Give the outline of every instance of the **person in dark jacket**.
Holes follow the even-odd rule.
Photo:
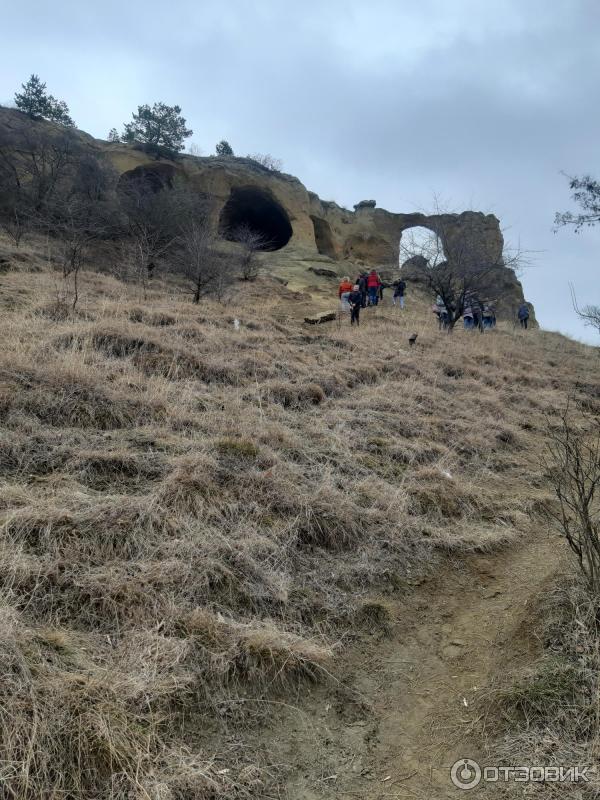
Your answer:
[[[406,287],[405,281],[401,279],[394,286],[394,291],[392,299],[392,305],[396,305],[396,302],[398,302],[400,309],[404,309],[404,298]]]
[[[496,321],[495,311],[495,307],[493,303],[486,303],[483,307],[483,329],[491,329],[495,327]]]
[[[483,307],[477,295],[472,294],[471,299],[471,306],[473,314],[473,328],[478,329],[481,333],[483,330]]]
[[[358,327],[360,323],[360,311],[363,301],[363,295],[359,287],[359,283],[353,286],[353,290],[349,295],[347,299],[351,310],[351,325],[356,324]]]
[[[360,292],[362,296],[361,307],[365,309],[367,302],[367,273],[363,272],[358,276],[356,283]]]
[[[517,316],[520,324],[521,328],[526,329],[528,328],[528,321],[530,313],[528,304],[524,301],[519,307]]]

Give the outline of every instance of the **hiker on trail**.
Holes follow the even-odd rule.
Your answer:
[[[473,328],[479,329],[481,333],[483,330],[483,308],[481,303],[478,297],[473,294],[470,299],[470,304],[473,314]]]
[[[438,326],[439,330],[444,330],[448,327],[449,319],[448,311],[441,296],[437,294],[436,303],[432,307],[432,312],[437,315],[438,321]]]
[[[372,305],[377,306],[379,301],[379,291],[381,284],[380,278],[374,268],[367,276],[367,287],[369,298],[369,304]]]
[[[492,329],[496,326],[496,322],[495,307],[493,303],[485,303],[483,307],[482,320],[484,329]]]
[[[356,284],[348,297],[348,301],[351,311],[351,325],[356,324],[358,327],[360,323],[360,310],[362,306],[363,297],[358,284]]]
[[[392,299],[392,304],[394,307],[398,301],[399,308],[404,310],[404,299],[406,287],[406,284],[404,280],[400,279],[397,283],[394,284],[394,291]]]
[[[362,296],[361,307],[365,309],[367,302],[367,272],[362,272],[358,277],[356,283]]]
[[[348,298],[349,294],[353,291],[353,285],[350,281],[349,277],[345,276],[342,280],[339,286],[338,295],[340,299],[342,311],[347,311],[351,309],[348,303]]]
[[[518,318],[521,328],[526,329],[528,328],[528,321],[530,312],[529,311],[529,305],[525,302],[520,305],[518,312]]]
[[[464,330],[474,330],[474,316],[472,307],[469,305],[464,308],[463,312],[464,324]]]

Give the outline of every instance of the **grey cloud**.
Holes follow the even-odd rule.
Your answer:
[[[8,99],[31,71],[40,72],[54,94],[66,98],[78,123],[99,137],[125,121],[137,103],[159,99],[180,103],[195,133],[194,140],[208,153],[220,137],[229,138],[237,152],[268,151],[283,159],[286,168],[323,196],[348,205],[368,195],[392,210],[428,209],[437,193],[456,209],[473,206],[496,213],[508,229],[508,238],[537,253],[537,266],[524,274],[524,285],[545,326],[585,335],[570,306],[566,282],[573,280],[582,296],[600,301],[595,274],[600,232],[552,234],[553,211],[569,207],[568,187],[559,170],[600,172],[597,156],[598,111],[595,104],[600,53],[597,43],[600,6],[592,0],[491,0],[487,4],[476,0],[429,0],[416,4],[385,0],[333,0],[298,4],[279,0],[177,1],[167,6],[135,0],[90,5],[67,0],[53,4],[25,0],[2,13],[5,30],[11,32],[3,48],[5,67],[0,78],[0,98]]]

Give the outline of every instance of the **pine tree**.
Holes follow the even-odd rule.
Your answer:
[[[108,135],[108,141],[110,142],[117,143],[121,140],[118,132],[117,129],[113,127],[109,132]]]
[[[46,84],[41,81],[38,75],[32,74],[27,82],[22,85],[23,92],[15,94],[15,103],[18,109],[27,114],[31,119],[42,118],[61,124],[68,127],[73,127],[75,123],[70,116],[67,104],[46,93]]]
[[[186,121],[181,115],[181,108],[177,105],[171,107],[159,101],[151,107],[147,104],[138,106],[138,112],[132,114],[133,121],[124,125],[123,140],[129,142],[138,142],[144,144],[158,156],[164,151],[166,155],[180,152],[184,147],[184,139],[192,135],[194,131],[186,128]]]
[[[48,110],[48,97],[46,93],[46,84],[41,81],[38,75],[32,74],[27,82],[22,85],[23,92],[15,94],[15,103],[18,109],[27,114],[30,118],[45,117]]]
[[[67,104],[63,101],[56,100],[51,94],[48,98],[48,109],[46,114],[46,118],[52,121],[63,125],[67,127],[74,127],[75,123],[69,114],[69,110]]]
[[[234,152],[232,148],[229,143],[225,140],[221,140],[216,146],[216,154],[219,156],[234,156]]]

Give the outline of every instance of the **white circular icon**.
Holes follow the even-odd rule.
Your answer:
[[[464,790],[469,790],[474,788],[480,783],[482,776],[482,770],[478,763],[471,759],[460,759],[453,764],[450,772],[452,783],[458,788]]]

